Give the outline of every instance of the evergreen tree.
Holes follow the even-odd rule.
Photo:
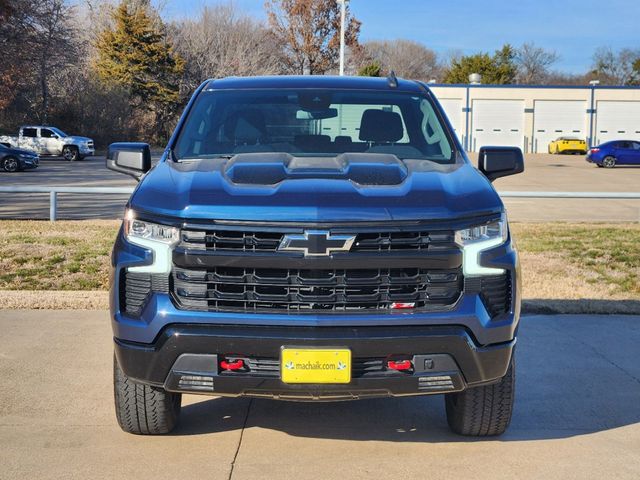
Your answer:
[[[162,23],[159,18],[155,19],[148,14],[150,6],[125,0],[113,11],[113,28],[103,31],[96,41],[97,57],[94,67],[101,81],[126,89],[129,93],[132,108],[143,106],[153,111],[156,116],[156,127],[160,127],[176,107],[179,100],[179,82],[184,70],[184,60],[174,52],[166,37]]]
[[[376,61],[363,65],[358,71],[358,76],[369,77],[380,77],[382,72],[382,68],[380,63]]]
[[[470,74],[477,73],[482,76],[482,82],[488,84],[510,84],[515,83],[517,72],[517,67],[515,63],[516,52],[511,46],[507,44],[500,50],[496,51],[493,57],[486,53],[481,53],[463,57],[453,60],[450,67],[447,71],[445,77],[445,83],[468,83]]]

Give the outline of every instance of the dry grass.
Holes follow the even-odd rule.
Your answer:
[[[550,223],[548,224],[512,224],[512,231],[518,247],[522,266],[524,290],[524,299],[565,299],[640,300],[640,224],[578,224]]]
[[[512,231],[520,252],[523,276],[525,309],[529,311],[579,313],[640,313],[640,224],[580,224],[550,223],[546,224],[512,224]],[[118,221],[67,221],[54,223],[30,221],[0,221],[0,308],[39,308],[102,309],[108,307],[107,293],[110,250],[119,225]]]
[[[102,290],[108,288],[109,259],[112,246],[117,233],[119,221],[64,221],[53,224],[42,221],[0,221],[0,290]]]

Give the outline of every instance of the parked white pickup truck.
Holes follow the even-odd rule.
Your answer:
[[[92,139],[86,137],[70,136],[55,127],[45,126],[21,126],[18,136],[0,136],[0,143],[11,148],[16,148],[33,151],[37,153],[41,156],[60,156],[69,161],[76,161],[95,154],[94,143]]]

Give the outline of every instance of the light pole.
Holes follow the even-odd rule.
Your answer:
[[[589,111],[589,130],[588,147],[591,148],[595,144],[593,136],[594,119],[595,107],[595,88],[600,84],[600,80],[590,80],[589,84],[591,88],[591,105]]]
[[[341,9],[341,15],[340,38],[340,76],[344,76],[345,44],[345,32],[346,12],[346,8],[349,0],[336,0],[340,3]]]

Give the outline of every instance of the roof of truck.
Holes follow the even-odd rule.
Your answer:
[[[205,90],[231,89],[291,88],[344,89],[369,90],[379,90],[424,93],[426,87],[418,82],[397,78],[397,86],[392,86],[393,82],[387,77],[326,76],[307,76],[267,76],[245,77],[229,77],[221,79],[211,79],[206,81]]]

